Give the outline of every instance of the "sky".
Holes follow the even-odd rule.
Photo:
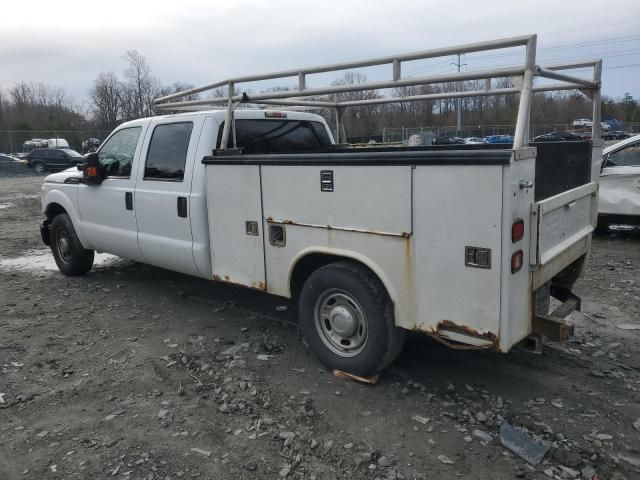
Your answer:
[[[562,2],[546,0],[495,0],[446,2],[429,0],[364,1],[360,0],[322,1],[296,0],[185,0],[175,1],[113,0],[97,2],[68,0],[48,1],[21,0],[3,3],[0,19],[0,88],[6,91],[18,81],[44,82],[67,90],[79,105],[86,101],[95,78],[102,71],[122,72],[126,66],[122,56],[126,50],[135,49],[145,56],[155,76],[164,84],[183,82],[199,85],[238,76],[415,51],[532,33],[538,33],[538,64],[596,58],[604,59],[603,94],[620,98],[626,91],[640,99],[640,0]],[[510,50],[465,55],[461,60],[463,70],[518,64],[524,60],[520,50]],[[403,65],[403,75],[410,76],[446,73],[453,70],[454,56]],[[377,67],[362,71],[372,80],[390,78],[390,69]],[[308,86],[324,86],[333,79],[321,76],[308,78]],[[257,91],[261,85],[247,86]]]

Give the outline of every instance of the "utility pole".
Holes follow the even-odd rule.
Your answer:
[[[457,118],[456,129],[456,136],[459,136],[462,126],[462,98],[456,98],[456,114]],[[456,66],[458,72],[461,72],[461,68],[468,65],[461,63],[462,54],[457,54],[457,62],[452,62],[452,65]],[[461,87],[460,82],[457,82],[457,86],[456,89],[458,92],[461,91]]]

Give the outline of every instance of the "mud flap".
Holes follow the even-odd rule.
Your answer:
[[[40,226],[40,232],[42,241],[46,246],[50,246],[50,223],[52,223],[48,220],[44,220]]]

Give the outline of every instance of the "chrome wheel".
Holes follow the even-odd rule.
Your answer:
[[[65,263],[69,263],[71,260],[71,250],[70,239],[65,231],[60,231],[57,236],[56,243],[57,249],[60,257]]]
[[[367,320],[362,308],[356,299],[346,291],[335,289],[329,289],[322,293],[317,299],[314,310],[314,320],[317,331],[324,344],[334,353],[343,357],[353,357],[360,353],[366,344],[368,336]]]
[[[38,163],[34,165],[34,171],[39,174],[44,174],[45,172],[45,168],[44,164],[40,163]]]

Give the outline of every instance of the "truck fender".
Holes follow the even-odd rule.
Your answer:
[[[325,254],[352,260],[354,260],[364,265],[368,268],[379,278],[386,290],[393,304],[396,321],[396,325],[402,325],[401,319],[402,313],[399,308],[398,296],[390,279],[379,265],[367,256],[355,251],[317,246],[318,247],[308,247],[299,252],[293,259],[289,267],[288,274],[288,297],[291,298],[292,294],[290,287],[294,270],[299,261],[310,254]]]
[[[73,203],[66,194],[62,190],[53,189],[48,191],[42,203],[42,210],[46,215],[47,208],[53,204],[58,204],[64,209],[69,216],[75,229],[77,235],[83,247],[88,248],[88,245],[82,229],[82,224],[78,213]]]

